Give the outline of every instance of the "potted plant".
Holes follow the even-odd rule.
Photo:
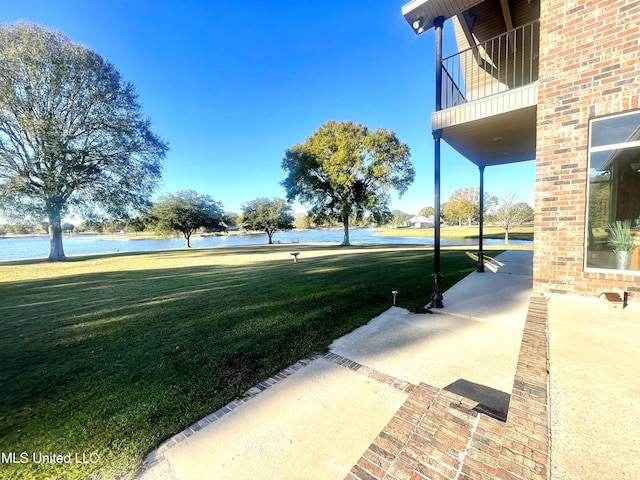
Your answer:
[[[634,248],[635,248],[633,235],[631,231],[631,224],[630,220],[625,220],[623,221],[616,221],[612,224],[609,224],[607,228],[609,236],[608,239],[608,244],[612,247],[616,257],[616,268],[619,270],[629,270],[630,268],[631,260]]]

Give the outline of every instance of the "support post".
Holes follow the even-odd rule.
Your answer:
[[[440,186],[441,140],[442,130],[437,130],[432,131],[434,139],[434,259],[433,288],[430,302],[426,309],[443,307],[443,297],[441,287],[441,280],[442,278],[440,256],[440,220],[441,216],[440,205]],[[437,111],[442,110],[442,30],[445,18],[441,16],[434,19],[435,35],[436,69],[435,89],[436,91],[435,106]]]
[[[480,177],[479,200],[479,244],[478,257],[477,272],[484,272],[483,247],[483,232],[484,210],[484,172],[485,166],[481,165],[479,168]]]

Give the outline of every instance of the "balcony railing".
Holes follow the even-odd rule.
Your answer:
[[[492,39],[451,56],[443,59],[442,104],[443,109],[449,108],[533,83],[538,80],[539,20],[518,27]]]

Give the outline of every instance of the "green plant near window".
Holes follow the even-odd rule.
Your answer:
[[[631,252],[634,248],[634,239],[631,230],[631,224],[630,220],[626,220],[622,221],[617,221],[607,226],[607,229],[609,233],[608,244],[613,248],[614,252]]]
[[[634,248],[634,239],[631,230],[631,220],[625,220],[623,221],[617,221],[607,227],[609,234],[608,244],[613,247],[613,250],[615,255],[616,269],[621,270],[629,270],[631,266],[632,255]]]

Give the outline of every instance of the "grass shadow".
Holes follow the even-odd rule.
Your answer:
[[[323,350],[334,340],[365,323],[392,305],[392,289],[402,292],[400,306],[414,310],[425,305],[431,290],[432,251],[428,248],[400,246],[363,246],[347,247],[294,245],[301,253],[298,264],[291,261],[289,244],[272,246],[217,248],[75,257],[60,264],[25,261],[0,267],[6,275],[0,286],[0,349],[3,355],[0,376],[3,392],[0,402],[0,435],[7,450],[22,452],[98,452],[102,461],[93,465],[6,465],[14,479],[50,476],[57,478],[118,477],[134,472],[146,453],[161,441],[227,403],[253,385],[314,352]],[[442,251],[443,289],[448,288],[476,267],[463,251]]]

